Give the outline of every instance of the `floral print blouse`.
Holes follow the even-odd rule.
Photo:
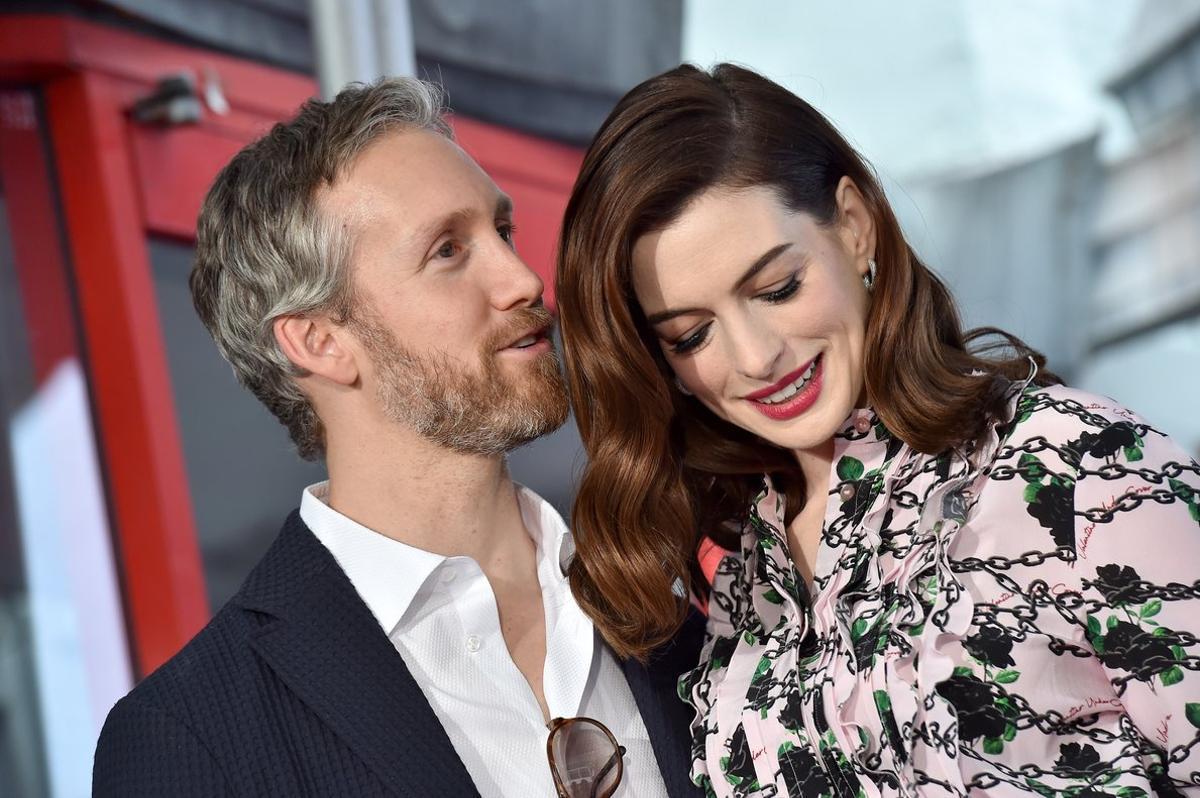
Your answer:
[[[797,574],[787,553],[783,499],[766,480],[742,533],[742,550],[720,563],[710,602],[709,636],[699,667],[680,680],[681,695],[695,707],[693,780],[711,796],[1040,796],[1141,798],[1150,794],[1200,794],[1200,466],[1166,436],[1110,400],[1063,387],[1037,388],[1026,382],[1012,386],[1008,414],[979,446],[938,456],[920,455],[889,434],[870,410],[855,411],[837,435],[829,499],[811,587]]]

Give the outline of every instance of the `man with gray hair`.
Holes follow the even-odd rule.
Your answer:
[[[509,478],[505,453],[564,424],[569,411],[539,277],[515,255],[511,201],[453,140],[436,86],[409,78],[344,89],[332,102],[309,101],[297,115],[239,153],[219,175],[201,210],[191,285],[196,309],[237,376],[286,426],[302,457],[325,460],[330,480],[307,488],[274,544],[237,594],[185,648],[114,706],[101,735],[94,768],[95,796],[173,795],[690,796],[688,710],[674,695],[676,677],[696,662],[698,623],[647,664],[617,661],[571,596],[563,568],[572,551],[571,534],[550,505]]]

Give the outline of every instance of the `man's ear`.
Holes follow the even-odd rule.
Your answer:
[[[353,385],[360,377],[354,351],[347,344],[348,332],[344,326],[336,325],[328,318],[321,316],[283,316],[273,321],[273,331],[276,341],[287,358],[295,365],[305,371],[345,386]]]
[[[875,221],[860,190],[851,178],[843,176],[835,190],[835,197],[842,236],[851,253],[865,264],[866,259],[875,257],[876,243]]]

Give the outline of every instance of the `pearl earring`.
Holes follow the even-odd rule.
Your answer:
[[[688,396],[693,396],[692,392],[685,386],[680,378],[676,376],[674,381],[677,388],[683,395]]]
[[[867,259],[868,272],[861,277],[868,292],[872,291],[875,282],[877,270],[877,262],[872,258]]]

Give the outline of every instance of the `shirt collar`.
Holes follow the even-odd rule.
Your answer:
[[[322,544],[329,550],[385,632],[389,634],[407,610],[416,594],[430,577],[447,558],[409,545],[376,532],[356,522],[328,505],[328,481],[308,486],[303,493],[300,509],[301,518]]]
[[[388,537],[358,523],[327,505],[328,481],[309,485],[302,494],[300,517],[322,544],[330,551],[382,628],[389,636],[401,620],[416,596],[440,567],[450,559]],[[526,528],[537,545],[539,572],[565,582],[565,568],[574,554],[573,537],[562,518],[552,506],[533,491],[517,484],[518,500]],[[548,555],[553,555],[555,568],[547,568]]]
[[[560,580],[564,579],[566,570],[575,552],[573,536],[562,517],[552,505],[532,490],[517,483],[517,493],[523,519],[526,527],[538,548],[539,563],[551,556],[557,567],[556,572]]]

